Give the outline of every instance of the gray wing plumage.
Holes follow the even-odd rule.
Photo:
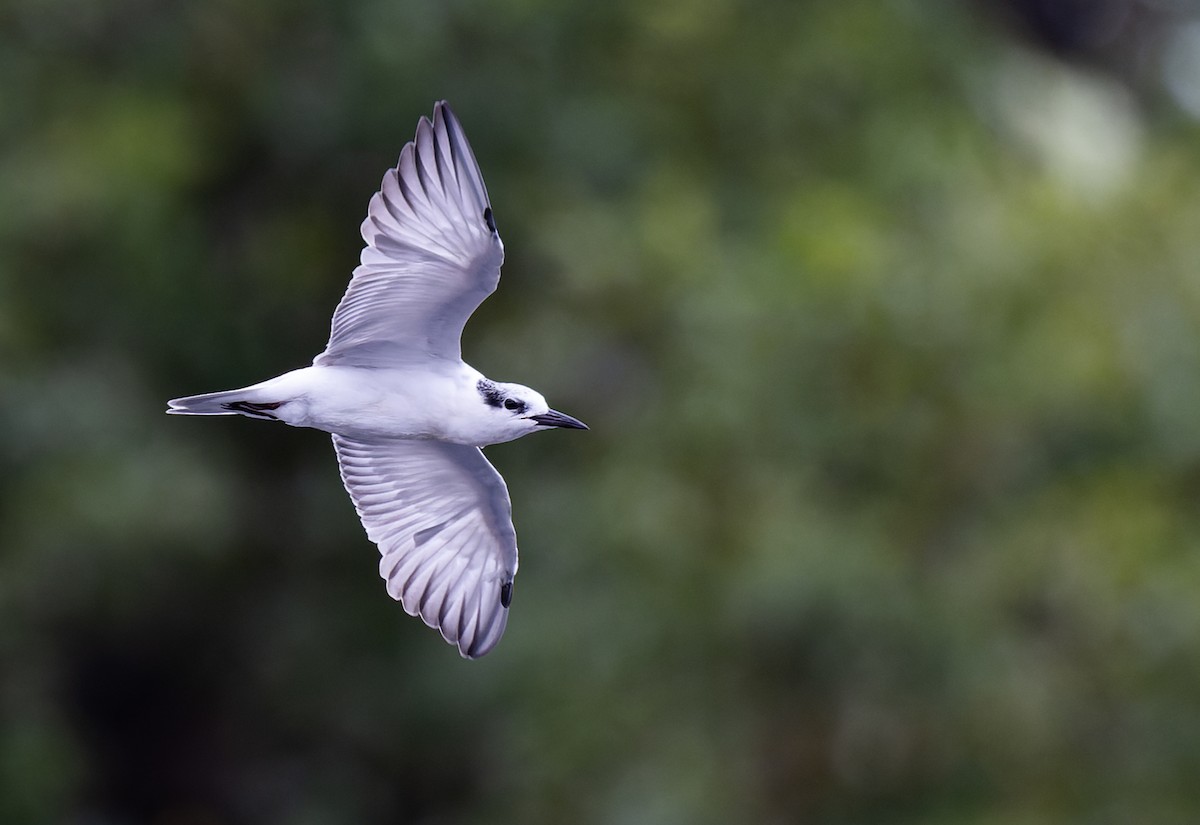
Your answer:
[[[435,628],[467,658],[477,658],[489,652],[500,640],[506,625],[513,578],[518,566],[516,538],[511,519],[511,504],[504,480],[477,448],[436,441],[410,440],[363,441],[332,435],[342,478],[370,539],[378,544],[381,555],[380,572],[392,597],[401,601],[405,611]]]
[[[504,249],[496,230],[481,172],[461,126],[445,101],[436,104],[432,122],[422,116],[414,139],[403,147],[396,167],[386,172],[379,191],[372,197],[361,232],[366,245],[349,285],[333,316],[330,340],[324,352],[313,361],[317,365],[389,366],[408,360],[434,358],[460,360],[460,337],[467,319],[498,284]]]

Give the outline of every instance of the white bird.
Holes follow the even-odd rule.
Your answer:
[[[460,337],[468,317],[498,285],[503,250],[479,167],[456,116],[444,101],[435,104],[433,119],[420,118],[414,140],[403,147],[396,167],[387,171],[360,230],[367,246],[333,317],[329,343],[311,365],[246,388],[170,400],[168,413],[198,415],[243,415],[331,432],[343,481],[369,537],[381,551],[380,571],[390,595],[470,658],[482,657],[496,645],[505,630],[518,557],[510,500],[504,480],[479,449],[553,427],[588,429],[581,421],[550,408],[541,394],[523,385],[491,381],[461,360]]]

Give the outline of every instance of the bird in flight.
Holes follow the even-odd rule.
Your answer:
[[[333,317],[329,342],[312,364],[246,388],[172,399],[167,413],[193,415],[242,415],[331,432],[343,482],[370,539],[378,545],[387,592],[470,659],[485,655],[498,643],[506,626],[518,556],[507,486],[479,448],[551,428],[588,429],[581,421],[550,408],[542,395],[527,386],[490,380],[461,360],[460,339],[467,318],[498,285],[504,253],[480,170],[458,119],[444,101],[435,104],[433,119],[420,118],[414,139],[403,147],[396,167],[387,171],[360,230],[366,247]]]

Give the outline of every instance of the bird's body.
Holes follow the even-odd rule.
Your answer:
[[[280,421],[287,424],[363,439],[429,439],[480,447],[512,440],[534,430],[509,418],[492,414],[483,393],[499,386],[465,363],[431,362],[425,370],[412,365],[395,368],[339,366],[307,366],[242,389],[202,396],[187,409],[171,409],[176,413],[226,415],[234,413]],[[241,409],[224,406],[231,403],[243,405]]]
[[[406,145],[371,202],[361,230],[367,247],[334,317],[329,344],[311,365],[244,388],[170,400],[168,412],[193,415],[244,415],[332,433],[343,480],[369,535],[382,552],[380,569],[389,593],[472,659],[488,652],[504,632],[518,562],[507,487],[478,449],[551,427],[585,428],[580,421],[550,409],[542,395],[525,386],[491,381],[461,360],[459,341],[466,319],[498,283],[503,250],[477,163],[457,121],[444,102],[437,104],[432,122],[422,118],[414,141]]]

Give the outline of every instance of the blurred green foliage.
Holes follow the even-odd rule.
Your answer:
[[[0,821],[7,823],[492,823],[1195,823],[1200,806],[1200,140],[1163,94],[1040,54],[979,5],[905,0],[522,2],[13,0],[0,11]],[[387,598],[324,436],[250,421],[167,419],[165,398],[246,384],[306,363],[323,347],[329,317],[359,254],[358,224],[382,173],[439,97],[452,101],[480,158],[509,255],[501,288],[466,330],[466,360],[494,378],[526,382],[593,427],[587,435],[550,434],[488,450],[510,484],[523,558],[508,635],[488,659],[468,663]]]

